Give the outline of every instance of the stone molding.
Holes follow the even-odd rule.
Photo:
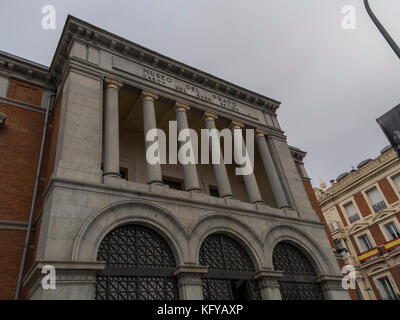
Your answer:
[[[194,276],[201,276],[207,273],[208,271],[208,266],[194,265],[180,265],[174,270],[173,275],[178,277],[183,276],[189,275]]]
[[[39,285],[40,280],[44,275],[41,271],[44,266],[49,265],[54,266],[56,273],[56,282],[70,283],[83,282],[95,282],[95,276],[97,272],[104,270],[106,264],[105,262],[81,261],[55,261],[37,260],[27,273],[23,279],[23,286],[29,288]]]
[[[0,231],[1,229],[6,230],[26,230],[27,228],[28,223],[26,222],[11,221],[5,220],[0,220]]]
[[[147,49],[141,46],[72,16],[68,16],[62,35],[51,65],[50,69],[57,76],[62,72],[71,43],[73,39],[79,39],[118,53],[164,72],[184,78],[194,83],[211,89],[257,108],[270,113],[275,113],[280,106],[280,102],[223,80],[199,70]]]
[[[334,291],[341,290],[345,291],[342,286],[342,278],[341,276],[331,275],[323,275],[317,278],[317,282],[321,285],[323,291]]]

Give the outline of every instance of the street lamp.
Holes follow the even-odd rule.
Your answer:
[[[400,49],[399,47],[392,38],[386,30],[372,11],[369,4],[368,0],[364,0],[364,4],[367,11],[370,17],[375,24],[378,29],[391,47],[399,58],[400,60]]]

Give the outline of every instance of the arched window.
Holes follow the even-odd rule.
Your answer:
[[[261,299],[260,292],[258,286],[257,281],[253,280],[255,271],[254,266],[247,252],[234,240],[226,235],[216,234],[207,237],[202,244],[200,251],[200,264],[208,267],[208,273],[202,278],[203,286],[203,291],[204,299],[209,300],[252,300]]]
[[[283,278],[280,279],[279,283],[281,295],[283,300],[324,300],[324,296],[320,285],[316,282],[317,274],[309,259],[297,247],[287,242],[280,242],[275,247],[273,253],[273,261],[274,269],[283,272]]]
[[[105,270],[101,272],[97,275],[96,287],[96,300],[172,300],[179,299],[178,292],[177,279],[173,275],[173,271],[176,266],[175,260],[171,250],[163,238],[155,232],[147,228],[137,225],[125,225],[110,232],[103,240],[98,251],[97,260],[106,262]]]

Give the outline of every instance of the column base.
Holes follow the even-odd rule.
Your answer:
[[[109,177],[120,178],[121,180],[121,175],[119,173],[109,172],[110,173],[105,173],[104,172],[103,177],[107,177],[105,176]]]
[[[157,181],[153,181],[146,183],[151,186],[155,185],[162,186],[164,185],[163,182]]]
[[[224,199],[235,199],[235,196],[233,194],[229,194],[227,195],[222,196],[219,198]]]
[[[190,188],[192,189],[188,189],[184,191],[191,192],[195,192],[202,193],[203,191],[201,189],[197,188]]]

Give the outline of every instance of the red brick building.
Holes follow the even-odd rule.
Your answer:
[[[316,188],[315,191],[330,233],[336,245],[342,249],[345,263],[354,266],[357,271],[357,281],[359,292],[363,299],[399,299],[400,285],[400,161],[392,148],[388,146],[382,150],[380,155],[374,159],[367,159],[358,164],[357,169],[342,174],[332,181],[332,185],[328,188],[322,189]]]

